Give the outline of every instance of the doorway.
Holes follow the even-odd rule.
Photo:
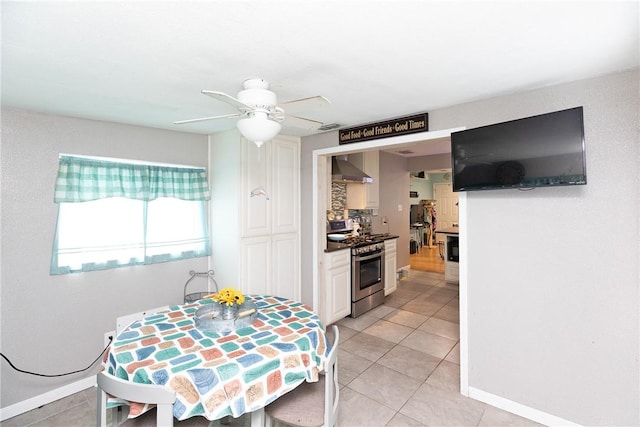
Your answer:
[[[446,183],[434,183],[434,197],[437,202],[438,209],[437,214],[437,229],[446,229],[459,226],[458,193],[453,192],[451,183],[450,181]]]
[[[450,146],[450,133],[466,129],[462,127],[400,136],[353,144],[337,145],[313,150],[311,163],[312,173],[312,187],[311,202],[312,206],[311,249],[311,266],[309,280],[312,284],[312,304],[315,311],[323,312],[326,302],[320,297],[324,295],[325,280],[323,255],[326,244],[326,211],[331,179],[330,172],[331,156],[374,150],[395,149],[406,148],[417,145],[426,144],[437,146]],[[460,345],[460,393],[465,396],[469,396],[468,373],[468,333],[467,316],[466,229],[465,225],[466,205],[466,194],[460,194],[460,274],[459,297]]]
[[[444,274],[445,270],[445,263],[440,253],[438,244],[430,246],[423,246],[417,249],[415,253],[410,254],[410,268],[414,270]]]
[[[452,191],[450,170],[441,169],[428,171],[410,172],[410,192],[411,214],[410,225],[412,229],[412,238],[419,239],[418,243],[413,245],[410,254],[410,266],[412,270],[440,273],[444,273],[445,269],[443,235],[436,234],[437,229],[445,229],[458,225],[458,195]]]

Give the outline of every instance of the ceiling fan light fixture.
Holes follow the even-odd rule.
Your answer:
[[[255,143],[259,147],[266,141],[272,140],[281,130],[281,124],[268,118],[266,114],[257,113],[252,116],[238,120],[237,123],[237,127],[242,135],[248,140]]]
[[[269,84],[266,80],[258,78],[244,80],[243,89],[238,93],[237,98],[222,92],[210,90],[201,90],[203,94],[230,105],[236,108],[239,112],[232,114],[228,114],[177,121],[173,124],[184,124],[216,119],[241,118],[237,123],[237,127],[242,135],[248,140],[252,141],[259,147],[266,141],[273,139],[281,130],[280,122],[286,121],[286,126],[310,130],[317,130],[324,124],[314,120],[285,114],[285,110],[277,105],[277,97],[275,93],[269,90]],[[285,102],[286,108],[316,108],[330,104],[329,100],[321,96],[314,96]]]

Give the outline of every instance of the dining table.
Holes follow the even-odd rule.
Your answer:
[[[298,301],[282,297],[265,295],[248,295],[245,300],[258,311],[232,330],[216,331],[197,321],[196,314],[206,310],[208,304],[219,304],[211,299],[203,299],[188,304],[174,305],[133,322],[115,337],[103,359],[102,370],[121,379],[138,383],[162,385],[176,392],[176,400],[173,406],[173,417],[179,420],[200,416],[213,420],[231,416],[235,418],[251,412],[251,426],[262,425],[264,421],[264,407],[304,382],[318,382],[320,372],[324,370],[330,348],[322,322],[310,307]],[[129,418],[135,418],[152,408],[148,405],[110,398],[108,406],[129,405]]]

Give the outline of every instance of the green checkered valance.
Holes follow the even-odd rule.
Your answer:
[[[181,200],[200,201],[210,199],[206,173],[203,168],[174,167],[143,164],[136,164],[69,156],[61,156],[55,190],[54,202],[58,203],[65,202],[83,202],[112,197],[122,197],[139,200],[150,201],[160,197],[176,198]]]

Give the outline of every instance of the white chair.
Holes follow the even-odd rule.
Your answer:
[[[149,315],[162,311],[166,310],[170,307],[167,305],[165,306],[159,307],[152,309],[126,315],[118,317],[116,320],[116,336],[124,329],[130,325],[134,322],[140,320]]]
[[[175,391],[157,385],[134,383],[116,377],[103,372],[97,373],[97,427],[106,427],[106,412],[107,394],[115,397],[134,402],[156,404],[156,409],[157,413],[155,426],[173,426],[173,404],[176,399]],[[117,425],[118,422],[117,417],[112,417],[113,425]]]
[[[337,352],[339,340],[339,328],[333,324],[332,329],[334,337],[333,344],[328,357],[324,375],[321,375],[319,381],[314,383],[305,382],[265,407],[265,415],[269,424],[274,420],[293,426],[317,427],[321,426],[332,427],[336,425],[338,412],[339,392],[337,361]]]

